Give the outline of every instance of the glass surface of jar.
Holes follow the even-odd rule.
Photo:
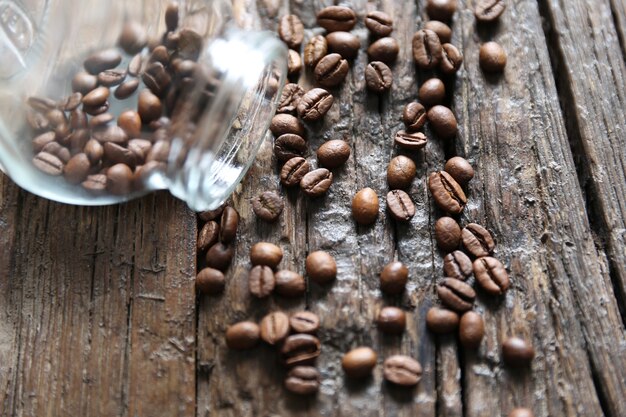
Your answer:
[[[267,131],[286,77],[287,50],[273,33],[242,30],[233,23],[230,1],[224,0],[137,0],[0,0],[0,166],[17,184],[35,194],[61,202],[83,205],[105,205],[125,201],[159,189],[168,189],[195,210],[215,208],[229,196],[249,168]]]

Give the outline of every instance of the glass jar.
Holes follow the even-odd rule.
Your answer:
[[[249,168],[269,127],[287,72],[287,49],[272,33],[243,31],[232,22],[230,1],[224,0],[149,0],[139,1],[117,0],[0,0],[0,162],[5,172],[20,186],[40,196],[61,202],[84,205],[106,205],[128,200],[158,189],[168,189],[195,210],[214,209],[229,196]]]

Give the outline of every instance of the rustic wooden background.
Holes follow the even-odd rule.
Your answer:
[[[529,406],[537,416],[626,416],[626,80],[626,2],[622,0],[510,0],[499,26],[477,29],[471,10],[474,0],[459,0],[461,10],[455,15],[453,43],[465,54],[464,69],[448,83],[450,103],[459,119],[460,133],[452,144],[433,140],[417,159],[420,173],[411,190],[418,212],[409,225],[396,225],[382,210],[375,227],[356,227],[349,216],[351,196],[365,185],[386,194],[385,167],[395,150],[390,139],[399,126],[403,104],[415,99],[419,80],[411,59],[410,39],[425,17],[422,1],[353,0],[351,4],[362,18],[368,10],[381,9],[395,16],[395,36],[402,44],[392,91],[381,99],[366,92],[362,74],[368,58],[362,50],[325,121],[308,129],[312,151],[329,138],[343,138],[352,145],[353,155],[324,199],[312,201],[297,192],[285,192],[288,203],[280,222],[270,226],[256,222],[248,200],[262,190],[279,188],[269,140],[233,201],[241,214],[240,237],[225,296],[195,299],[194,289],[196,219],[184,204],[162,192],[122,206],[95,208],[70,207],[46,201],[20,190],[5,177],[0,178],[0,413],[2,417],[43,416],[504,416],[515,406]],[[498,241],[497,254],[511,272],[512,288],[501,302],[479,298],[476,307],[486,318],[487,334],[477,354],[459,350],[453,337],[434,337],[425,329],[424,315],[435,301],[434,282],[441,274],[441,256],[433,246],[432,229],[438,213],[429,200],[424,179],[453,153],[467,157],[476,167],[463,220],[481,222],[493,231]],[[265,346],[243,354],[226,351],[223,336],[226,326],[241,319],[258,319],[273,309],[293,310],[307,308],[321,315],[323,350],[319,363],[324,380],[317,398],[305,400],[284,392],[281,385],[284,374],[273,351]],[[280,244],[286,255],[282,265],[302,272],[307,251],[326,249],[335,255],[339,268],[338,280],[329,288],[312,287],[304,300],[254,302],[247,293],[248,249],[260,239]],[[426,371],[417,390],[394,390],[384,383],[379,368],[370,381],[347,382],[339,366],[342,353],[362,343],[374,347],[382,358],[399,351],[417,357]],[[315,26],[315,12],[333,1],[285,0],[234,0],[237,19],[246,27],[275,29],[277,18],[291,11],[301,16],[309,29]],[[530,371],[514,371],[501,367],[499,347],[503,338],[514,333],[531,339],[538,353]],[[410,266],[410,282],[405,296],[395,298],[380,297],[377,276],[383,265],[396,258]],[[400,305],[409,312],[408,330],[403,337],[382,337],[371,322],[382,305]],[[508,53],[508,65],[502,77],[484,77],[477,64],[478,46],[488,38],[500,42]],[[355,31],[365,45],[368,36],[361,19]],[[300,83],[309,86],[308,75]]]

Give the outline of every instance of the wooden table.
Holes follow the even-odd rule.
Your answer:
[[[409,225],[396,224],[383,211],[374,227],[356,227],[350,216],[350,198],[366,185],[386,195],[385,167],[393,154],[392,135],[401,127],[400,112],[428,74],[417,75],[411,57],[410,40],[425,18],[422,2],[353,0],[361,18],[368,10],[381,9],[395,16],[395,36],[402,46],[391,94],[379,98],[366,92],[363,75],[368,56],[362,51],[325,122],[311,127],[308,136],[313,151],[328,138],[342,138],[352,145],[353,157],[339,172],[328,196],[312,201],[297,192],[283,192],[288,202],[279,224],[257,223],[248,200],[262,190],[279,188],[269,140],[263,147],[257,162],[233,200],[242,218],[234,266],[229,270],[227,290],[221,298],[194,297],[196,218],[183,204],[162,192],[129,204],[94,209],[59,205],[27,194],[2,176],[0,185],[0,416],[27,416],[504,416],[515,406],[530,406],[537,416],[626,416],[626,127],[625,2],[621,0],[510,0],[499,25],[489,29],[477,28],[471,11],[472,0],[460,0],[460,11],[455,15],[453,43],[465,54],[464,69],[448,85],[450,102],[459,120],[460,131],[456,140],[445,144],[435,139],[416,157],[419,173],[411,191],[418,212]],[[468,158],[477,169],[462,222],[478,221],[494,232],[498,242],[496,254],[509,268],[513,286],[501,301],[479,296],[475,309],[486,317],[487,334],[477,353],[459,349],[455,337],[435,337],[424,328],[425,312],[437,302],[433,285],[442,273],[442,260],[433,243],[433,223],[441,213],[432,204],[425,185],[427,175],[455,153]],[[321,315],[323,351],[318,363],[324,380],[317,398],[303,399],[287,394],[281,386],[284,375],[274,351],[265,346],[243,353],[228,352],[224,343],[224,329],[236,320],[261,318],[267,311],[307,309]],[[305,299],[290,302],[277,298],[253,301],[247,293],[248,249],[259,240],[275,242],[286,251],[282,266],[302,272],[305,254],[318,248],[332,252],[338,261],[339,279],[327,289],[312,285]],[[370,380],[346,381],[340,367],[341,354],[357,345],[372,345],[381,359],[400,352],[417,357],[424,367],[423,379],[416,390],[397,390],[383,383],[380,366]],[[245,27],[275,29],[277,18],[291,11],[301,15],[307,27],[315,27],[315,12],[332,1],[236,0],[236,16]],[[531,339],[538,353],[529,371],[512,371],[501,364],[500,341],[513,334]],[[411,280],[403,297],[381,297],[378,285],[378,272],[393,258],[408,264]],[[485,77],[476,63],[479,45],[490,38],[501,43],[508,53],[508,64],[503,77]],[[382,337],[372,322],[382,305],[400,305],[410,314],[404,337]],[[355,32],[365,44],[368,36],[361,19]]]

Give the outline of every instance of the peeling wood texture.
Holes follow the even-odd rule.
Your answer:
[[[448,101],[459,121],[459,136],[446,144],[433,137],[423,152],[406,154],[418,165],[418,175],[410,191],[418,212],[408,225],[397,224],[385,213],[386,163],[399,152],[392,144],[392,136],[401,126],[402,106],[416,98],[418,85],[433,74],[415,71],[409,47],[413,33],[426,19],[422,2],[352,0],[360,20],[354,31],[363,44],[344,86],[333,91],[337,102],[323,121],[306,128],[312,163],[318,147],[329,138],[349,141],[353,154],[347,164],[334,172],[335,181],[328,195],[315,201],[279,185],[270,137],[263,145],[256,163],[232,199],[241,216],[235,262],[228,272],[226,293],[218,297],[194,297],[196,219],[184,204],[163,193],[113,208],[77,208],[45,201],[18,189],[4,176],[0,182],[0,416],[292,416],[506,416],[514,406],[531,406],[536,416],[626,416],[626,337],[624,325],[626,293],[626,67],[624,61],[625,6],[621,0],[510,0],[498,26],[477,27],[471,10],[476,0],[459,0],[452,41],[465,55],[464,70],[446,82]],[[441,255],[433,243],[432,228],[440,212],[433,206],[426,188],[426,176],[455,154],[468,158],[478,173],[468,188],[469,203],[460,222],[480,222],[492,231],[498,242],[496,255],[509,269],[513,288],[499,301],[480,293],[475,308],[485,316],[487,335],[477,353],[459,349],[455,336],[435,337],[424,327],[425,312],[437,302],[433,286],[442,273]],[[317,362],[324,381],[317,397],[304,399],[287,393],[282,386],[285,374],[275,350],[263,345],[249,352],[230,352],[224,344],[224,333],[229,324],[245,319],[258,320],[272,310],[295,311],[311,309],[321,317],[322,354]],[[303,273],[306,254],[322,248],[337,257],[338,281],[324,288],[311,283],[306,297],[292,301],[276,296],[259,302],[248,295],[249,248],[259,240],[279,244],[286,253],[280,267]],[[391,14],[401,49],[391,93],[379,97],[366,92],[364,78],[368,37],[361,18],[376,8]],[[380,365],[369,380],[346,381],[339,363],[344,352],[359,345],[372,346],[382,359],[400,352],[419,359],[425,371],[419,387],[403,391],[384,383]],[[316,12],[333,1],[273,0],[234,0],[234,15],[244,27],[274,30],[282,14],[297,13],[313,36]],[[531,339],[538,353],[530,370],[514,371],[501,365],[500,344],[511,334]],[[362,187],[373,187],[382,199],[378,221],[371,227],[355,226],[350,213],[351,197]],[[377,276],[385,264],[396,259],[408,264],[410,277],[406,293],[398,297],[381,296]],[[278,223],[269,225],[256,220],[249,200],[264,190],[278,190],[288,202]],[[509,54],[505,74],[485,77],[478,65],[478,48],[486,40],[497,40]],[[407,332],[401,337],[381,336],[373,322],[379,309],[387,305],[401,306],[408,314]],[[308,72],[298,81],[305,89],[313,85]]]

